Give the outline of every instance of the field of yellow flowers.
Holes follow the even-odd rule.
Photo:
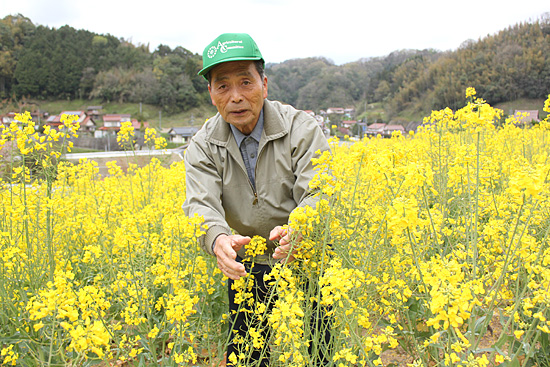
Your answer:
[[[249,296],[252,279],[244,278],[234,284],[244,312],[256,315],[271,332],[267,341],[255,326],[242,341],[239,355],[228,356],[234,366],[246,366],[251,347],[271,346],[272,366],[309,366],[316,355],[324,355],[331,366],[550,366],[550,246],[550,121],[546,120],[531,128],[517,128],[512,119],[497,127],[502,112],[490,106],[468,89],[466,106],[455,112],[448,109],[433,112],[415,135],[374,138],[348,144],[333,142],[331,150],[314,161],[319,173],[310,184],[319,191],[318,206],[292,213],[290,225],[303,239],[296,243],[296,261],[276,266],[265,280],[271,285],[273,312]],[[79,128],[68,115],[63,129],[36,134],[28,113],[18,117],[25,125],[0,128],[0,146],[11,146],[21,158],[3,162],[0,199],[0,365],[43,366],[133,365],[154,366],[218,366],[228,341],[227,285],[214,260],[200,251],[196,240],[204,229],[199,217],[186,218],[181,208],[185,197],[185,174],[182,162],[166,167],[156,159],[143,168],[131,163],[126,173],[112,162],[108,177],[101,177],[93,160],[74,165],[60,161],[60,149],[71,149],[68,140]],[[253,239],[249,254],[263,250],[263,239]],[[133,132],[127,125],[118,138],[123,145]],[[386,359],[388,350],[400,354],[400,363]],[[146,139],[152,144],[163,145],[151,130]],[[323,340],[322,328],[331,328],[331,341]],[[312,312],[323,316],[320,323],[310,323]],[[543,108],[550,113],[550,95]]]

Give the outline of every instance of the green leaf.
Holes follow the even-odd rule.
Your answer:
[[[486,316],[481,316],[483,317],[478,318],[475,323],[474,326],[474,333],[479,334],[477,333],[481,334],[482,332],[481,328],[482,329],[484,321],[486,320]]]

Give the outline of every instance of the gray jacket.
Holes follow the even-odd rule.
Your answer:
[[[258,156],[255,171],[256,191],[250,181],[239,149],[234,138],[229,125],[219,114],[207,121],[197,134],[193,137],[184,157],[186,172],[186,199],[183,207],[186,215],[197,214],[204,217],[204,222],[208,227],[206,234],[200,238],[200,245],[206,252],[213,254],[211,246],[217,235],[236,233],[246,236],[258,235],[268,239],[270,231],[276,226],[286,224],[290,214],[297,206],[315,205],[316,199],[309,195],[308,183],[314,175],[311,159],[318,156],[318,151],[324,151],[330,148],[322,131],[315,120],[304,112],[278,102],[264,100],[264,128],[258,149]],[[271,263],[274,245],[268,242],[268,253],[254,260],[260,263]],[[238,253],[243,258],[245,249],[243,247]]]

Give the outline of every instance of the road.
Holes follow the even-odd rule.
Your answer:
[[[121,151],[98,152],[76,153],[67,153],[61,157],[68,160],[79,160],[84,158],[88,159],[107,158],[118,158],[140,156],[170,155],[174,154],[178,155],[183,160],[183,153],[184,149],[180,148],[175,149],[151,150]]]

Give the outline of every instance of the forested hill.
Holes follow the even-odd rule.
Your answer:
[[[434,50],[401,50],[384,57],[370,58],[338,66],[323,58],[289,60],[280,64],[271,65],[269,69],[270,94],[303,109],[326,108],[332,106],[356,106],[360,115],[366,103],[382,102],[389,117],[398,115],[406,111],[422,115],[429,114],[431,110],[447,107],[455,108],[463,106],[465,102],[464,91],[469,86],[475,87],[479,95],[493,105],[521,98],[546,98],[550,92],[550,17],[548,13],[535,22],[518,24],[477,41],[467,40],[455,51],[441,52]]]
[[[425,114],[434,109],[463,106],[465,87],[474,86],[481,97],[494,104],[522,98],[545,98],[550,92],[550,18],[547,14],[535,21],[518,24],[477,41],[467,40],[457,50],[444,52],[433,50],[400,50],[383,57],[369,58],[338,66],[326,58],[295,59],[276,64],[267,64],[266,73],[269,79],[269,96],[303,109],[317,110],[337,106],[355,106],[360,114],[367,104],[379,102],[390,118],[402,114]],[[172,48],[162,45],[151,52],[147,46],[137,45],[111,35],[101,35],[67,26],[56,29],[33,24],[31,20],[21,15],[4,17],[0,22],[0,98],[4,99],[25,97],[40,99],[53,99],[98,98],[105,101],[140,102],[156,105],[169,112],[183,111],[209,102],[204,79],[195,75],[201,67],[201,56],[181,47]]]
[[[108,101],[146,103],[160,106],[170,112],[185,110],[207,102],[205,82],[203,78],[196,75],[202,64],[201,56],[181,47],[174,48],[162,45],[152,52],[144,45],[137,46],[120,38],[110,35],[100,35],[84,30],[77,30],[68,26],[55,29],[39,25],[35,26],[26,16],[6,16],[0,23],[0,98],[17,98],[26,97],[44,99],[98,98]]]

